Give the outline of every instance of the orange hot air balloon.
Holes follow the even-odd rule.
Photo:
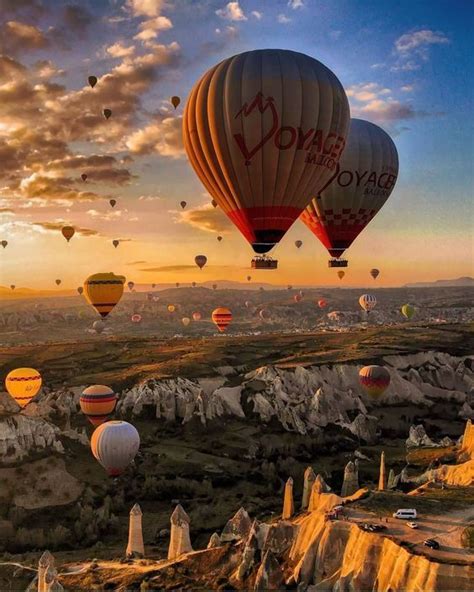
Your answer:
[[[318,304],[319,308],[325,308],[327,305],[327,301],[324,299],[320,299],[319,301],[318,299]]]
[[[338,276],[341,281],[344,278],[345,274],[345,272],[341,270],[340,269],[337,273]]]
[[[114,206],[115,208],[115,206],[117,202],[115,199],[111,199],[110,198],[109,203],[113,209]]]
[[[92,425],[97,426],[107,421],[110,416],[113,412],[115,408],[117,400],[117,396],[113,390],[109,387],[104,385],[94,385],[86,388],[82,393],[80,397],[80,405],[82,413],[86,416]]]
[[[213,290],[216,290],[218,286],[216,285],[218,284],[213,284],[212,286]]]
[[[370,270],[370,274],[373,278],[375,280],[378,276],[380,273],[380,271],[378,269],[374,268]]]
[[[173,313],[174,313],[176,309],[175,305],[170,304],[170,305],[167,306],[167,308],[168,312]]]
[[[180,97],[178,96],[172,96],[171,98],[171,102],[175,110],[178,107],[181,101]]]
[[[77,291],[79,295],[82,295],[83,293],[83,287],[81,286],[77,288]]]
[[[232,315],[231,311],[227,308],[223,307],[220,307],[215,309],[212,313],[212,320],[217,327],[220,332],[224,332],[232,321]]]
[[[195,262],[197,266],[201,269],[206,265],[207,261],[207,257],[203,255],[197,255],[195,258]]]
[[[250,282],[252,278],[250,275],[248,276],[247,277],[247,281],[249,281]]]
[[[18,368],[9,372],[5,380],[5,386],[7,391],[22,409],[34,398],[41,388],[42,380],[40,373],[36,370],[32,368]]]
[[[87,174],[83,173],[82,175],[81,173],[81,178],[84,183],[87,180],[88,176]]]
[[[196,84],[189,95],[183,119],[183,138],[189,161],[208,192],[250,243],[257,254],[266,253],[279,242],[313,197],[320,191],[333,175],[344,147],[349,123],[349,105],[342,85],[333,73],[320,62],[303,54],[285,50],[269,49],[246,52],[226,59],[209,70]]]
[[[71,226],[64,226],[61,231],[65,239],[66,237],[67,242],[69,242],[72,237],[73,237],[75,233],[75,229]]]
[[[5,248],[6,248],[7,244],[8,246],[8,241],[6,240],[2,240],[1,243],[2,247]]]
[[[56,279],[55,282],[58,287],[61,283],[61,279]]]
[[[192,316],[194,321],[200,321],[202,317],[200,312],[194,312]]]
[[[295,302],[298,303],[302,300],[302,298],[301,294],[297,293],[299,294],[295,294],[294,297],[293,296]]]
[[[119,246],[120,242],[120,241],[116,239],[112,241],[113,246],[116,248]]]
[[[95,85],[97,84],[98,80],[96,76],[91,75],[91,76],[88,77],[88,82],[91,87],[94,88]]]
[[[112,113],[113,112],[109,109],[107,108],[103,110],[103,114],[104,116],[107,120],[111,117]]]
[[[125,277],[116,275],[111,272],[109,273],[99,273],[89,276],[84,283],[84,295],[86,299],[104,319],[111,312],[121,299],[124,289]]]
[[[122,474],[137,454],[140,444],[140,438],[138,432],[134,426],[124,421],[108,421],[98,426],[94,431],[91,438],[91,450],[94,456],[105,469],[110,476],[117,476]]]
[[[362,368],[359,372],[359,382],[369,396],[375,399],[379,398],[384,392],[390,384],[390,375],[388,371],[385,367],[376,365],[371,365]]]

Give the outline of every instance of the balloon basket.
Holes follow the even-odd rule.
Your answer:
[[[251,267],[254,269],[277,269],[278,265],[278,261],[268,257],[254,257],[251,262]]]
[[[348,267],[348,260],[340,259],[332,259],[328,261],[328,267],[331,268],[344,268]]]

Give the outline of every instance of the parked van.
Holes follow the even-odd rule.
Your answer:
[[[393,518],[402,519],[407,519],[412,520],[417,518],[417,513],[416,509],[399,509],[394,513],[393,514]]]

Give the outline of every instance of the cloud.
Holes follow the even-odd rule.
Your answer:
[[[160,196],[142,195],[143,196],[139,196],[138,201],[156,201],[164,199]]]
[[[101,212],[94,209],[89,209],[86,213],[94,219],[98,219],[106,221],[110,221],[122,217],[123,210],[113,210],[106,212]],[[127,210],[124,211],[127,212]]]
[[[287,3],[290,8],[294,10],[305,7],[304,6],[304,4],[303,0],[288,0],[288,3]]]
[[[18,188],[22,197],[30,199],[54,200],[57,203],[63,203],[81,201],[92,201],[102,198],[97,194],[90,191],[79,191],[73,188],[71,179],[50,177],[38,173],[34,173],[21,181]]]
[[[412,92],[414,89],[414,85],[413,85],[408,84],[401,87],[401,91],[406,92]]]
[[[375,63],[370,66],[371,69],[379,69],[387,67],[385,63]]]
[[[406,62],[399,62],[392,66],[390,69],[392,72],[396,72],[415,71],[420,69],[421,68],[420,64],[417,63],[412,60],[410,60]]]
[[[49,80],[51,78],[65,75],[65,71],[57,67],[52,61],[48,60],[39,60],[34,63],[33,68],[35,74],[41,79],[45,79]]]
[[[61,230],[65,225],[69,225],[65,220],[59,220],[61,221],[49,222],[32,222],[31,224],[32,226],[41,228],[46,231],[56,232]],[[89,236],[98,235],[98,231],[73,225],[76,234],[79,234],[83,236]]]
[[[145,260],[141,260],[137,261],[127,262],[126,265],[134,266],[135,265],[145,264],[148,262]]]
[[[178,222],[187,224],[191,226],[207,232],[223,233],[227,233],[234,229],[231,222],[220,209],[215,208],[210,204],[206,204],[198,208],[177,213],[179,214]]]
[[[255,10],[255,11],[250,12],[252,13],[250,14],[258,20],[261,20],[263,16],[263,13]]]
[[[277,21],[281,24],[287,24],[291,22],[291,18],[290,18],[285,15],[281,13],[277,16]]]
[[[240,6],[238,1],[231,1],[223,8],[215,11],[216,15],[223,19],[233,21],[244,21],[248,20],[241,7]]]
[[[443,32],[435,32],[429,29],[422,29],[420,30],[405,34],[398,38],[395,42],[395,48],[398,53],[405,55],[414,52],[423,52],[431,45],[449,44],[449,39]]]
[[[159,16],[164,5],[166,1],[162,0],[127,0],[126,5],[131,11],[133,16],[139,16],[154,17]]]
[[[163,156],[169,156],[174,158],[178,158],[184,154],[184,150],[182,140],[182,128],[181,117],[166,117],[152,123],[141,129],[132,133],[126,140],[126,145],[130,152],[137,154],[146,154],[157,153]]]
[[[351,86],[346,89],[346,93],[348,97],[353,98],[358,101],[365,102],[374,100],[381,96],[388,95],[391,93],[390,89],[381,86],[377,83],[372,82],[368,83],[356,84]]]
[[[150,268],[140,269],[139,272],[151,272],[155,273],[160,272],[174,272],[194,270],[197,269],[196,265],[172,265],[168,266],[162,266]]]
[[[123,45],[123,43],[119,41],[110,46],[106,48],[107,53],[114,58],[121,58],[128,57],[133,55],[135,51],[135,46],[132,45],[127,47]]]
[[[14,210],[13,210],[9,208],[0,207],[0,217],[10,216],[14,216],[15,214]]]
[[[173,25],[170,19],[163,16],[159,16],[152,19],[147,20],[141,23],[139,27],[140,32],[134,36],[134,39],[143,41],[144,42],[148,41],[157,37],[159,32],[170,29],[174,26]]]
[[[47,48],[50,44],[50,42],[40,29],[35,26],[16,21],[8,21],[3,26],[0,32],[0,51],[4,54],[15,54],[20,52],[31,51]]]

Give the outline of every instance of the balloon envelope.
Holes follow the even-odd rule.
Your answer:
[[[120,242],[120,241],[116,239],[112,241],[114,247],[117,248],[119,246]]]
[[[414,316],[415,312],[415,308],[410,304],[406,304],[401,307],[401,312],[404,317],[409,320]]]
[[[125,277],[116,275],[111,272],[109,273],[99,273],[89,276],[84,283],[84,295],[86,299],[104,319],[109,314],[120,300],[123,294]]]
[[[186,207],[187,203],[186,201],[181,201],[180,204],[183,210]]]
[[[227,308],[223,307],[220,307],[215,309],[212,313],[212,320],[217,327],[220,332],[224,332],[226,330],[232,319],[232,315],[231,311]]]
[[[81,410],[91,423],[92,425],[97,426],[105,422],[115,409],[117,398],[116,394],[110,387],[103,385],[93,385],[85,388],[80,397],[80,404]]]
[[[129,281],[127,284],[128,287],[130,291],[132,291],[134,287],[134,285],[135,285],[133,281]]]
[[[294,298],[294,301],[298,303],[299,302],[302,300],[302,296],[298,293],[299,294],[295,294],[293,298]]]
[[[179,96],[175,96],[171,97],[171,102],[174,108],[176,109],[179,105],[181,101]]]
[[[376,399],[376,398],[380,397],[390,384],[390,375],[386,368],[378,365],[371,365],[362,368],[359,373],[359,382],[369,396]]]
[[[188,317],[183,317],[182,319],[182,323],[185,327],[189,325],[191,321],[192,320]]]
[[[360,119],[352,119],[347,143],[332,181],[314,195],[312,200],[301,217],[303,221],[328,250],[331,256],[340,257],[373,218],[388,199],[396,183],[398,172],[398,155],[395,145],[389,135],[378,126]]]
[[[61,231],[65,239],[66,237],[67,242],[69,242],[72,237],[73,237],[75,233],[75,229],[71,226],[64,226]]]
[[[195,258],[195,262],[197,266],[201,269],[204,267],[207,262],[207,257],[203,255],[197,255]]]
[[[198,311],[194,312],[192,316],[194,321],[200,321],[202,317],[200,312],[196,312]]]
[[[327,301],[324,299],[320,299],[319,301],[318,299],[318,304],[319,308],[325,308],[327,305]]]
[[[61,283],[61,279],[56,279],[55,282],[58,287]]]
[[[141,322],[142,321],[142,317],[140,314],[136,313],[131,316],[131,320],[132,322],[137,324]]]
[[[372,279],[376,279],[380,273],[380,271],[378,269],[374,268],[370,270],[370,275],[374,278]]]
[[[15,369],[9,372],[5,380],[5,386],[7,391],[22,409],[34,398],[41,388],[42,380],[40,373],[36,369],[24,367]]]
[[[84,173],[82,174],[81,175],[81,179],[85,182],[87,179],[88,175]]]
[[[122,474],[137,454],[140,444],[140,440],[138,432],[134,426],[124,421],[107,421],[96,428],[93,433],[91,439],[91,450],[94,456],[105,469],[110,476],[117,476]]]
[[[107,108],[103,110],[103,114],[106,119],[109,119],[111,117],[112,113],[113,112],[109,109]]]
[[[196,84],[189,95],[183,119],[183,135],[185,148],[191,165],[209,193],[250,243],[256,253],[266,253],[279,241],[308,204],[333,175],[344,146],[349,122],[349,106],[343,87],[334,74],[323,64],[306,55],[287,50],[267,49],[247,52],[226,59],[209,70]]]
[[[110,198],[109,203],[111,205],[112,209],[116,204],[117,203],[115,199],[111,199]]]
[[[88,77],[88,82],[91,87],[94,88],[94,87],[97,83],[98,80],[96,76],[91,75],[91,76]]]
[[[375,296],[369,294],[365,294],[360,296],[359,301],[360,306],[367,312],[369,312],[374,309],[377,303],[377,300]]]
[[[341,270],[340,269],[337,273],[338,277],[342,280],[344,278],[345,274],[345,272]]]
[[[302,246],[303,242],[301,240],[297,240],[296,242],[295,240],[295,245],[298,249]]]
[[[168,312],[173,313],[176,309],[177,308],[173,305],[171,304],[167,306],[167,308]]]
[[[2,247],[5,248],[6,248],[7,244],[8,246],[8,241],[6,240],[2,240],[1,243]]]
[[[77,291],[79,295],[82,295],[83,291],[83,287],[81,286],[77,288]]]

